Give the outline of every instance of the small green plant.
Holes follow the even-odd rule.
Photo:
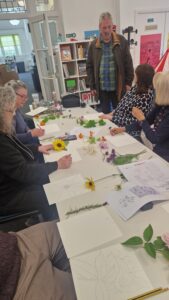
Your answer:
[[[122,243],[122,245],[127,246],[129,246],[135,248],[139,246],[144,248],[148,255],[155,259],[157,255],[157,253],[161,253],[168,261],[169,259],[169,234],[165,234],[163,237],[159,236],[157,236],[155,240],[152,241],[153,233],[153,229],[151,225],[151,224],[144,230],[143,235],[143,236],[144,237],[134,236]]]

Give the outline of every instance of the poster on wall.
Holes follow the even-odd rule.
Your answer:
[[[151,65],[155,68],[157,65],[160,59],[161,40],[161,34],[152,34],[150,35],[142,35],[140,41],[140,64],[147,63]]]

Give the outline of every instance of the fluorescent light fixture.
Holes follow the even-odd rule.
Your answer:
[[[9,21],[11,25],[15,25],[13,26],[19,25],[20,21],[21,20],[11,20]]]

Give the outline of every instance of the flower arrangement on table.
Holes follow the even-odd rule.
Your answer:
[[[52,144],[53,144],[53,148],[54,150],[59,152],[60,151],[67,150],[66,146],[68,145],[68,141],[64,141],[61,139],[55,139]]]
[[[100,142],[100,144],[99,145],[103,155],[103,160],[105,160],[109,163],[111,163],[117,165],[121,165],[130,163],[134,161],[138,160],[140,155],[146,152],[146,150],[144,150],[138,153],[134,154],[117,155],[115,149],[111,149],[110,151],[106,150],[110,148],[106,142]],[[107,151],[104,151],[105,150]]]
[[[151,224],[144,230],[143,235],[143,237],[135,236],[132,237],[122,243],[122,245],[132,247],[134,248],[139,247],[143,247],[145,251],[146,251],[148,255],[155,259],[158,253],[162,254],[168,261],[169,259],[169,233],[167,233],[161,236],[157,236],[155,240],[152,241],[153,233],[153,229]]]
[[[58,113],[48,115],[43,118],[40,122],[40,125],[43,126],[49,121],[51,120],[55,120],[60,118],[67,119],[65,118],[71,119],[75,118],[71,116],[73,115],[70,114],[66,116],[65,116],[60,112],[56,112]]]
[[[98,124],[98,126],[102,126],[106,125],[106,122],[105,121],[101,119],[97,120],[85,120],[83,115],[82,117],[81,115],[81,117],[77,119],[77,124],[79,124],[85,128],[93,128],[97,126]]]

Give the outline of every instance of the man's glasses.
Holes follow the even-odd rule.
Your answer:
[[[26,95],[22,95],[16,92],[16,95],[22,98],[23,99],[28,99],[28,96]]]

